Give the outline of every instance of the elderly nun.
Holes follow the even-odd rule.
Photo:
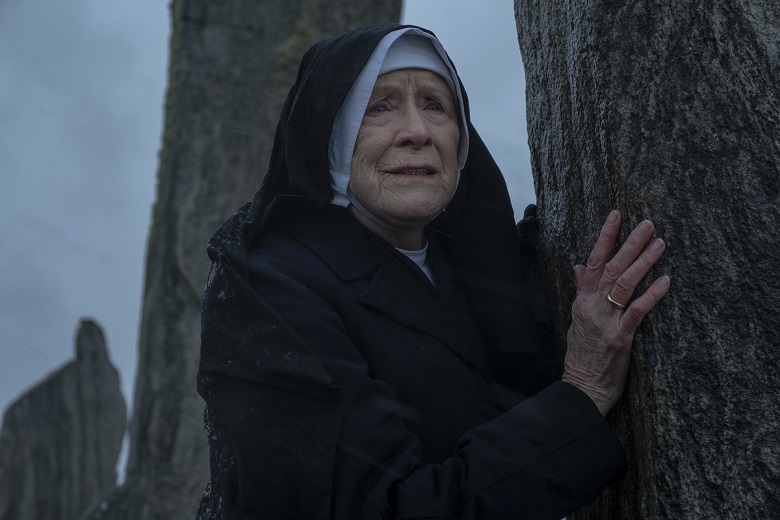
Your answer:
[[[208,243],[212,267],[204,298],[201,361],[197,387],[206,403],[205,423],[210,449],[211,478],[199,509],[199,519],[349,519],[456,518],[490,520],[523,518],[559,519],[590,501],[625,470],[625,452],[604,418],[622,392],[635,328],[667,291],[669,278],[661,277],[629,304],[635,288],[664,250],[649,221],[641,224],[613,258],[612,254],[620,228],[620,212],[610,213],[586,266],[575,266],[578,289],[563,376],[550,369],[549,317],[534,277],[533,247],[518,235],[504,179],[470,121],[468,99],[453,65],[435,35],[418,27],[386,25],[355,30],[314,45],[304,57],[278,123],[268,170],[255,197],[228,220]],[[525,220],[534,231],[533,210]]]

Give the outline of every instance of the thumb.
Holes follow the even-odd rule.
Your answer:
[[[580,286],[582,281],[582,278],[585,272],[585,266],[581,264],[576,264],[573,269],[574,269],[575,278],[577,290]]]

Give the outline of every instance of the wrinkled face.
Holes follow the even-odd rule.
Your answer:
[[[446,207],[455,190],[457,181],[457,158],[459,138],[458,109],[447,84],[439,75],[423,69],[401,69],[378,77],[368,104],[356,141],[351,168],[350,187],[353,195],[365,208],[391,226],[406,230],[421,229]]]

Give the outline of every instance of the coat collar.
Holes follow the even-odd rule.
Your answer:
[[[414,328],[436,337],[466,362],[485,371],[485,362],[482,344],[470,315],[462,315],[469,307],[442,250],[433,238],[429,243],[428,254],[437,283],[435,288],[422,271],[411,261],[385,241],[362,226],[344,207],[328,206],[307,217],[306,222],[285,226],[294,237],[318,256],[342,282],[355,287],[362,304],[403,325]]]

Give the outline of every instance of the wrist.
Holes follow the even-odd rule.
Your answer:
[[[598,389],[584,381],[579,380],[567,373],[565,371],[561,379],[561,380],[575,387],[587,395],[598,409],[602,416],[606,416],[617,400],[611,398],[603,391]]]

